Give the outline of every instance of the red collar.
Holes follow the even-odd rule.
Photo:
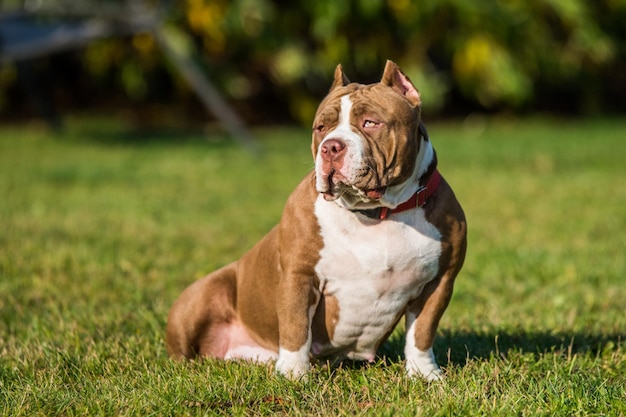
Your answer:
[[[406,201],[402,203],[394,209],[390,209],[387,207],[380,207],[375,209],[365,210],[357,210],[369,217],[384,220],[391,214],[397,213],[409,210],[417,207],[421,207],[425,205],[429,197],[433,195],[437,190],[441,182],[442,177],[441,176],[436,168],[428,180],[425,186],[422,187]]]

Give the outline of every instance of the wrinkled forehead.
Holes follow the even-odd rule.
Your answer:
[[[322,100],[317,109],[316,116],[316,120],[322,113],[328,113],[333,112],[337,113],[340,111],[341,103],[341,98],[345,96],[349,97],[358,89],[365,86],[353,83],[348,85],[348,86],[337,88],[329,92],[327,96]]]
[[[333,114],[337,114],[341,113],[342,98],[347,96],[351,104],[351,113],[354,117],[364,113],[372,112],[380,114],[381,118],[392,113],[400,117],[406,116],[413,117],[414,109],[405,98],[401,96],[392,89],[379,83],[367,85],[352,83],[344,87],[339,87],[330,92],[326,98],[320,103],[316,115],[316,119]]]

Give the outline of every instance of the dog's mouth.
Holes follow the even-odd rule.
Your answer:
[[[326,189],[322,193],[325,200],[330,201],[338,199],[341,197],[348,197],[352,200],[360,200],[365,203],[368,203],[379,200],[383,197],[388,187],[383,186],[372,188],[362,188],[355,185],[346,183],[342,175],[332,168],[331,170],[326,178]]]

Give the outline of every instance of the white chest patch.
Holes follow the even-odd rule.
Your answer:
[[[440,234],[436,228],[425,219],[423,208],[395,214],[388,219],[381,221],[364,218],[360,220],[355,214],[319,196],[315,204],[315,211],[321,230],[323,244],[316,270],[320,283],[320,293],[337,298],[339,314],[329,346],[313,346],[314,354],[337,352],[353,359],[373,360],[377,346],[404,310],[408,302],[418,296],[426,284],[436,276],[441,251]]]

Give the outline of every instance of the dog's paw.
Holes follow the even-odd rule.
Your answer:
[[[412,367],[407,365],[407,375],[412,378],[422,378],[428,382],[437,381],[443,381],[444,377],[443,373],[439,367],[434,367],[430,369],[425,369]]]
[[[406,362],[406,370],[409,377],[420,377],[428,381],[438,381],[443,380],[444,377],[443,373],[436,362],[432,348],[427,351],[422,351],[416,348],[405,350]]]
[[[302,351],[293,352],[282,349],[279,350],[279,356],[276,365],[276,371],[280,374],[292,380],[304,378],[310,369],[310,364],[308,355],[308,351],[303,353]]]

